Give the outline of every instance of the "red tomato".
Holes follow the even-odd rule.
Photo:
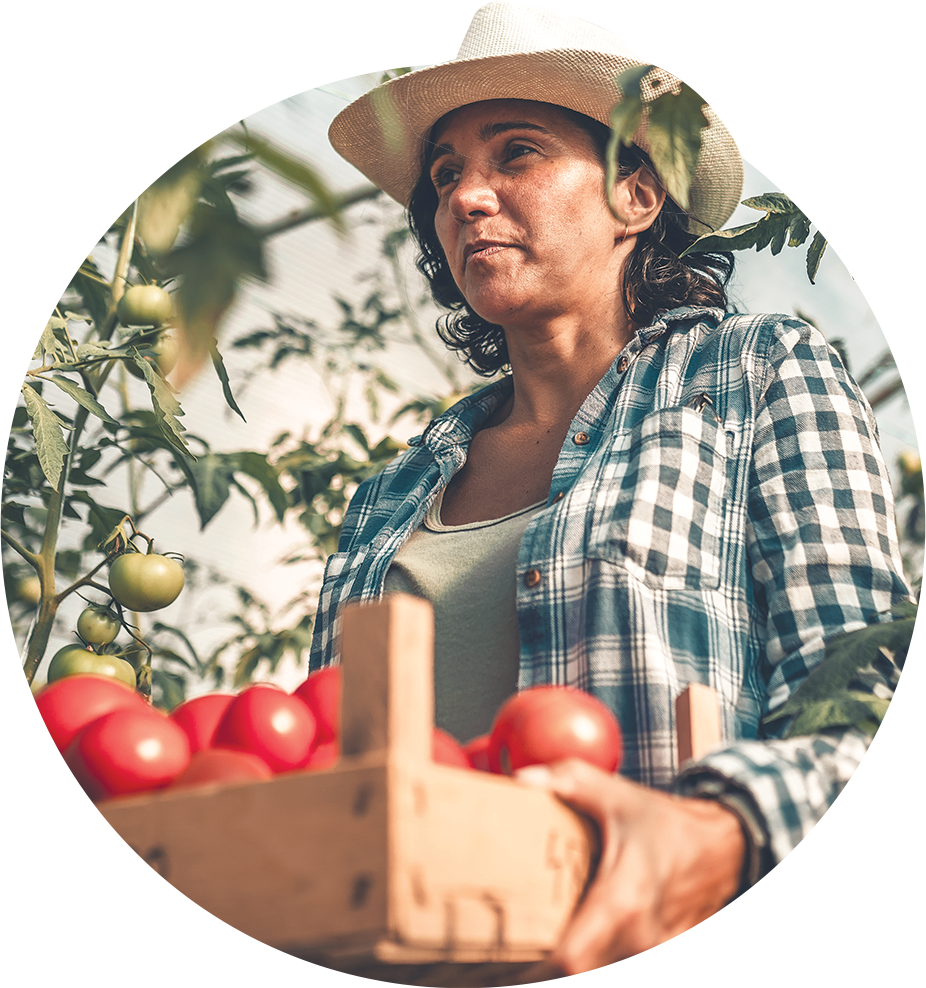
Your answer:
[[[273,774],[270,768],[261,758],[248,752],[219,748],[206,748],[194,752],[187,767],[170,784],[168,788],[172,789],[192,787],[214,783],[228,783],[270,779]]]
[[[155,710],[146,707],[118,709],[99,717],[80,731],[66,751],[65,760],[87,794],[94,801],[157,789],[166,786],[187,767],[191,756],[186,733],[166,716]]]
[[[97,718],[114,710],[124,708],[149,710],[144,700],[131,688],[116,679],[91,675],[73,675],[48,685],[37,693],[36,701],[40,714],[58,749],[62,752],[69,746],[79,731]]]
[[[18,792],[25,784],[19,774],[13,766],[13,761],[0,754],[0,795],[8,797],[11,793]]]
[[[471,765],[466,753],[463,748],[453,736],[435,726],[432,737],[432,760],[437,763],[470,769]]]
[[[318,743],[334,740],[339,734],[341,687],[342,679],[340,666],[330,666],[314,672],[292,693],[308,705],[316,720]]]
[[[56,810],[61,804],[61,791],[58,787],[58,783],[53,779],[37,779],[20,790],[6,797],[0,807],[0,817],[20,816],[24,813],[40,813],[46,810]]]
[[[549,764],[564,758],[578,757],[611,773],[619,768],[622,755],[622,739],[619,725],[610,710],[600,701],[580,690],[558,686],[540,686],[525,690],[509,699],[500,709],[491,733],[488,749],[488,761],[493,770],[509,774],[520,768],[534,764]]]
[[[193,698],[178,705],[170,714],[170,718],[184,730],[190,743],[191,752],[196,752],[211,746],[219,723],[228,707],[235,698],[234,694],[212,693]]]
[[[259,756],[276,772],[284,772],[304,766],[314,745],[316,728],[314,717],[304,702],[280,689],[260,685],[247,688],[236,696],[225,712],[218,726],[213,741],[214,746],[246,751]]]
[[[487,733],[471,739],[463,748],[469,760],[470,766],[475,769],[488,772],[492,771],[489,764],[488,755],[488,749],[490,737]]]
[[[307,762],[304,767],[309,770],[326,768],[334,765],[338,761],[340,754],[338,740],[322,741],[314,747]]]

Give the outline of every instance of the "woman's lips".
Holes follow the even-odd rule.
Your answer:
[[[464,249],[464,267],[472,260],[491,256],[510,248],[511,244],[496,242],[482,242],[469,245]]]

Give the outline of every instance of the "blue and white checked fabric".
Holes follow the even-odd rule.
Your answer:
[[[888,475],[879,449],[875,420],[862,394],[819,332],[798,319],[777,315],[727,315],[718,309],[688,307],[668,312],[630,341],[577,413],[555,467],[547,506],[531,520],[522,539],[517,566],[517,602],[521,644],[519,688],[544,683],[573,684],[599,697],[615,711],[625,736],[623,774],[642,783],[687,793],[716,793],[718,782],[757,809],[776,862],[798,843],[834,800],[867,748],[867,739],[853,730],[787,740],[765,736],[760,720],[783,703],[823,658],[826,639],[864,625],[911,594],[902,575]],[[311,669],[337,661],[338,609],[347,600],[378,598],[395,552],[421,523],[433,499],[463,464],[471,435],[511,391],[508,380],[494,383],[435,419],[397,460],[357,490],[345,519],[339,551],[328,559],[315,626]],[[723,744],[678,774],[673,700],[691,682],[709,684],[721,699]],[[590,438],[583,446],[572,439],[582,431]],[[530,569],[540,573],[540,581],[523,579]]]

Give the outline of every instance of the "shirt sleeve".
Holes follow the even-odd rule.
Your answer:
[[[747,686],[763,696],[763,716],[781,707],[824,657],[827,639],[862,627],[910,596],[902,571],[889,477],[879,448],[874,417],[864,396],[818,331],[798,320],[783,320],[770,344],[765,387],[760,389],[748,502],[748,549],[758,620],[764,621],[765,656]],[[784,739],[789,720],[778,720],[773,730],[760,728],[760,738],[740,741],[712,752],[680,773],[674,788],[683,795],[731,795],[759,818],[765,838],[766,870],[793,849],[833,803],[868,748],[868,736],[854,728]]]

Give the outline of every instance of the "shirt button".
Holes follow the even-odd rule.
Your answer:
[[[574,444],[581,446],[587,445],[590,441],[590,437],[588,433],[584,432],[577,432],[573,437]]]
[[[533,588],[539,584],[541,580],[541,574],[539,570],[533,568],[528,570],[524,573],[523,580],[524,584],[529,588]]]
[[[617,367],[618,371],[621,373],[625,372],[628,366],[628,360],[626,356],[622,356],[619,360]]]
[[[564,496],[564,491],[559,491],[561,492],[556,493],[552,499],[551,503],[555,503],[561,500]]]

